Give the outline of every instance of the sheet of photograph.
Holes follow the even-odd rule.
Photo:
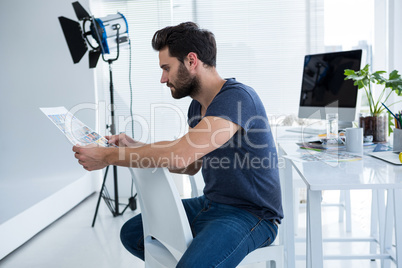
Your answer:
[[[66,109],[65,107],[50,107],[46,108],[40,108],[41,111],[61,130],[72,144],[75,145],[77,144],[82,146],[90,144],[98,144],[101,146],[108,147],[109,145],[107,139],[97,133],[83,123]]]

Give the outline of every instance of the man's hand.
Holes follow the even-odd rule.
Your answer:
[[[134,140],[130,137],[128,136],[124,133],[120,133],[119,135],[105,136],[105,138],[110,142],[108,143],[113,144],[119,147],[139,147],[144,145],[145,144]]]
[[[101,169],[109,165],[110,164],[106,161],[106,157],[108,152],[107,150],[112,148],[108,148],[102,147],[92,144],[93,145],[89,145],[82,147],[78,145],[77,145],[73,147],[73,152],[75,152],[75,158],[79,159],[78,160],[78,163],[82,165],[85,170],[91,171]]]

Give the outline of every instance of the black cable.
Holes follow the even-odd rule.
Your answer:
[[[133,140],[134,138],[134,128],[133,111],[133,96],[132,83],[131,76],[132,60],[131,58],[132,54],[131,43],[131,39],[129,42],[129,80],[130,98],[130,111],[132,134]],[[133,198],[133,192],[134,182],[133,177],[132,180],[131,191],[131,195]],[[134,197],[135,198],[137,194]]]
[[[132,57],[131,41],[130,39],[129,44],[129,79],[130,97],[130,113],[131,119],[132,135],[133,139],[134,137],[134,128],[133,111],[133,96],[132,83],[131,76],[132,62],[131,55]]]

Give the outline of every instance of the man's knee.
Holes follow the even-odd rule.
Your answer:
[[[120,231],[120,239],[123,245],[126,246],[126,244],[131,240],[128,237],[130,236],[131,230],[131,223],[130,225],[128,220],[122,227]]]
[[[144,248],[143,231],[142,220],[140,214],[125,223],[122,227],[120,231],[120,239],[125,248],[131,253],[139,258],[144,260]]]

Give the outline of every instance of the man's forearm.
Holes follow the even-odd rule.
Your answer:
[[[148,168],[163,167],[175,170],[185,169],[188,166],[194,161],[194,156],[192,157],[183,149],[178,145],[178,141],[169,142],[169,140],[157,143],[144,145],[140,147],[126,147],[114,148],[106,153],[105,157],[107,162],[111,165],[139,168]]]
[[[201,159],[194,162],[188,166],[182,169],[170,169],[168,170],[172,173],[182,174],[191,175],[195,175],[201,169],[202,165],[202,159]]]
[[[235,133],[239,130],[240,126],[218,117],[204,117],[198,124],[185,135],[177,140],[161,142],[146,145],[139,147],[111,147],[105,148],[95,147],[86,147],[74,146],[73,149],[75,156],[84,168],[89,171],[100,169],[110,165],[138,168],[150,168],[163,167],[191,174],[196,173],[197,169],[188,168],[189,165],[226,143]]]

